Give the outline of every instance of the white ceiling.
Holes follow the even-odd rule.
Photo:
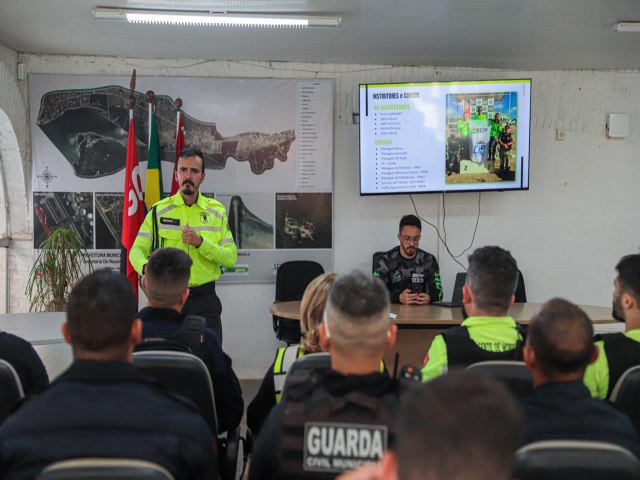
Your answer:
[[[640,20],[640,0],[269,0],[231,0],[223,1],[187,0],[0,0],[0,44],[25,53],[96,55],[153,58],[193,58],[231,60],[262,60],[364,64],[455,66],[530,70],[561,69],[640,69],[640,33],[617,33],[612,26],[620,20]],[[117,6],[133,8],[180,8],[238,11],[302,13],[342,16],[342,24],[337,30],[327,29],[290,30],[155,26],[135,26],[120,22],[96,22],[91,11],[93,6]]]

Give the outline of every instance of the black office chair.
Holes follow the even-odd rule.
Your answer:
[[[601,480],[605,479],[618,480],[640,480],[640,461],[630,452],[622,447],[604,442],[559,440],[557,441],[542,441],[529,444],[519,449],[516,454],[513,476],[519,480]]]
[[[170,391],[186,398],[196,405],[209,426],[214,436],[218,438],[219,450],[219,461],[222,478],[232,480],[235,476],[240,436],[239,427],[226,433],[226,437],[218,437],[218,432],[213,385],[207,367],[201,359],[189,353],[174,351],[156,350],[158,351],[149,351],[133,352],[133,365],[144,374],[153,378],[165,388]]]
[[[640,366],[635,366],[626,370],[616,383],[610,395],[609,400],[619,409],[628,415],[632,423],[640,435]]]
[[[302,377],[306,378],[310,375],[312,371],[321,375],[331,369],[331,363],[330,354],[326,352],[318,352],[320,353],[308,354],[294,361],[286,375],[286,378],[282,390],[282,395],[284,395],[288,384],[291,385],[291,379],[299,379]]]
[[[379,258],[384,254],[387,253],[384,251],[378,251],[373,253],[372,258],[372,272],[373,274],[376,270],[378,263]]]
[[[520,361],[497,361],[488,361],[478,362],[468,366],[467,370],[472,369],[484,372],[502,381],[516,398],[523,398],[533,394],[533,378],[531,373],[524,363]]]
[[[276,281],[275,302],[298,301],[302,299],[305,289],[312,280],[324,273],[324,269],[319,263],[312,261],[289,261],[280,265],[277,272]],[[292,320],[276,316],[273,316],[273,328],[277,338],[287,343],[287,345],[296,344],[300,342],[301,336],[300,321]]]
[[[12,412],[14,408],[24,396],[23,388],[19,377],[16,371],[10,363],[4,360],[0,359],[0,423],[2,423]]]
[[[79,458],[56,462],[45,469],[37,476],[35,480],[175,480],[172,474],[161,465],[144,460],[121,458]]]
[[[525,284],[522,272],[518,269],[519,278],[518,276],[518,281],[514,295],[515,297],[515,303],[527,303],[527,298],[526,293]]]

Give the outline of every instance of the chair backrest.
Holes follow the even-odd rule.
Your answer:
[[[530,395],[533,391],[533,378],[531,373],[524,363],[520,361],[488,361],[478,362],[468,366],[467,369],[474,369],[482,371],[504,382],[511,392],[517,398],[522,398]]]
[[[525,284],[522,272],[518,269],[519,278],[518,276],[518,281],[514,295],[516,303],[527,303],[527,298],[526,293]]]
[[[44,469],[36,478],[36,480],[175,480],[169,471],[160,465],[145,460],[116,458],[81,458],[57,462]]]
[[[611,393],[609,400],[620,410],[627,414],[637,431],[640,432],[640,366],[635,366],[626,370],[616,383]]]
[[[310,375],[312,371],[322,374],[330,370],[331,366],[330,354],[327,352],[319,352],[321,353],[308,354],[296,360],[289,369],[282,390],[283,396],[291,378],[297,378],[299,379],[302,374]]]
[[[301,300],[306,288],[311,281],[320,275],[324,273],[324,268],[318,263],[313,261],[300,260],[284,262],[280,265],[277,272],[276,281],[275,301],[280,302]]]
[[[149,351],[133,352],[133,365],[142,373],[154,379],[166,389],[189,400],[196,405],[210,427],[214,437],[217,436],[217,418],[215,408],[215,400],[213,387],[210,375],[206,366],[203,361],[194,355],[182,352],[159,350],[155,351]]]
[[[10,414],[15,406],[24,396],[24,392],[18,375],[16,371],[10,363],[4,360],[0,359],[0,423],[2,423]]]
[[[520,480],[598,480],[602,479],[629,480],[636,480],[640,478],[640,461],[630,452],[622,447],[604,442],[560,440],[556,441],[541,441],[526,445],[517,451],[514,468],[514,477]]]
[[[384,251],[376,251],[378,252],[374,252],[372,258],[372,273],[375,272],[377,267],[379,258],[385,253],[387,253]]]

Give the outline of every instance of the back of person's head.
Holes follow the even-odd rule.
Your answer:
[[[412,226],[417,228],[421,231],[421,220],[416,216],[412,214],[410,214],[402,217],[399,223],[399,232],[401,232],[404,226]]]
[[[527,335],[527,348],[532,349],[536,360],[535,364],[540,371],[547,379],[551,380],[571,375],[580,377],[591,360],[594,351],[593,340],[593,329],[591,321],[585,312],[577,306],[563,299],[554,298],[543,305],[541,309],[531,320]],[[526,362],[532,368],[531,362]]]
[[[476,307],[491,315],[505,315],[509,307],[516,288],[519,274],[517,264],[515,260],[508,251],[496,246],[486,246],[477,249],[468,258],[469,264],[466,281],[473,294]]]
[[[305,354],[320,352],[322,349],[319,342],[318,327],[322,321],[326,302],[330,289],[338,275],[333,272],[328,272],[323,274],[311,281],[306,288],[302,298],[300,310],[301,312],[302,349]]]
[[[359,271],[354,271],[336,279],[330,291],[324,313],[326,322],[326,333],[331,342],[331,350],[348,357],[356,358],[377,356],[384,350],[389,328],[389,294],[387,288],[379,279]]]
[[[503,480],[509,479],[515,451],[519,444],[523,429],[523,419],[519,408],[511,395],[499,381],[479,372],[455,370],[447,374],[417,387],[409,389],[403,397],[399,414],[396,446],[394,450],[397,460],[398,479],[406,480]]]
[[[137,299],[129,282],[126,277],[110,270],[97,270],[84,278],[71,290],[67,306],[67,321],[66,326],[75,357],[82,353],[90,353],[105,357],[109,356],[123,358],[130,347],[130,338],[132,327],[137,311]]]
[[[640,303],[640,254],[631,254],[623,257],[616,266],[616,270],[618,274],[617,279],[621,293],[627,293],[633,296],[636,302]]]
[[[187,288],[190,275],[190,269],[193,262],[187,253],[175,248],[161,248],[153,252],[150,256],[145,268],[144,283],[144,290],[150,304],[156,307],[165,308],[172,307],[180,304],[183,294]]]

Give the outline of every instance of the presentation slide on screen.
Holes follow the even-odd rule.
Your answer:
[[[528,189],[529,179],[529,148],[531,79],[489,81],[389,84],[360,84],[360,182],[362,195],[425,192]]]

